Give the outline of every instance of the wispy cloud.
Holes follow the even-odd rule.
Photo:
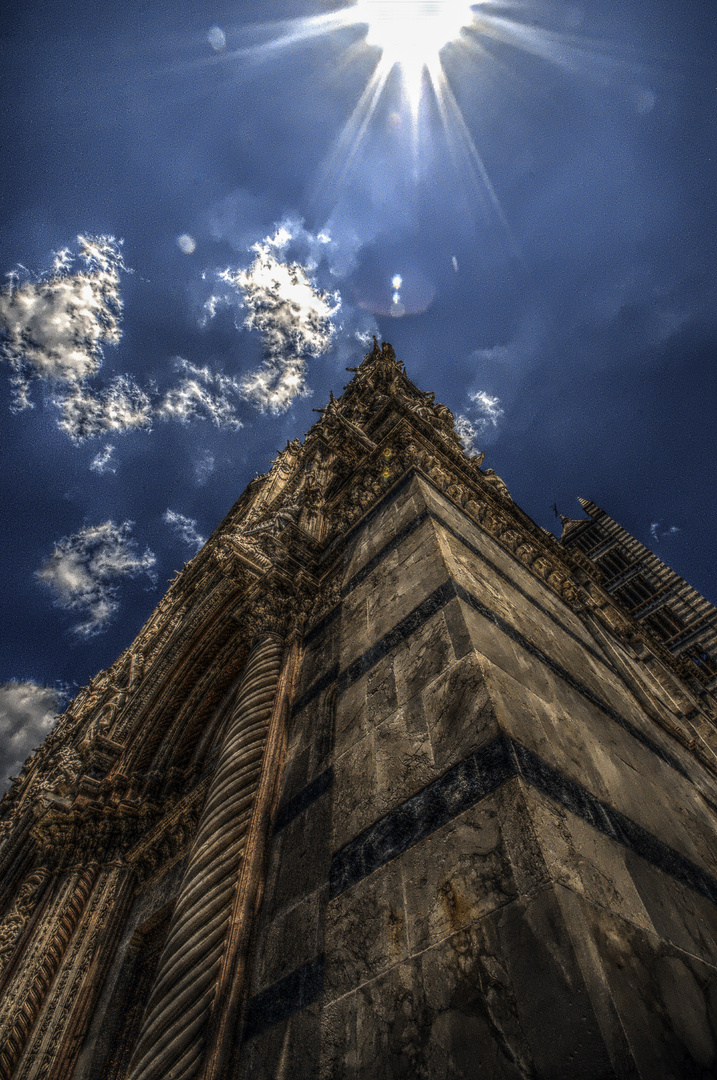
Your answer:
[[[479,431],[485,432],[491,428],[496,428],[504,415],[504,410],[498,397],[489,394],[482,390],[468,394],[472,404],[470,410]]]
[[[312,237],[298,222],[285,222],[270,236],[252,246],[254,260],[247,269],[222,271],[218,276],[221,283],[237,292],[245,314],[243,326],[260,331],[265,358],[260,368],[241,377],[240,392],[244,398],[262,410],[278,413],[286,410],[296,396],[306,394],[306,366],[308,357],[321,355],[330,347],[334,333],[333,319],[342,303],[338,293],[321,291],[311,276],[317,265],[317,255],[325,247],[330,250],[331,240],[327,233]],[[220,305],[232,302],[231,292],[211,296],[205,305],[206,317],[212,317]],[[298,237],[306,251],[303,262],[289,260],[288,249]]]
[[[499,397],[491,395],[483,390],[469,393],[469,403],[467,414],[457,415],[455,424],[457,433],[467,453],[473,453],[477,450],[476,441],[480,439],[484,441],[497,431],[500,422],[505,413]]]
[[[171,509],[167,509],[163,517],[164,522],[169,525],[183,543],[197,551],[203,546],[207,539],[198,532],[196,520],[188,517]]]
[[[0,686],[0,793],[9,786],[6,779],[17,774],[30,753],[42,742],[54,725],[56,716],[62,705],[64,695],[57,688],[40,685],[31,680],[12,680]]]
[[[208,450],[204,449],[195,460],[194,465],[194,472],[195,482],[200,486],[204,485],[215,470],[216,464],[215,456]]]
[[[680,532],[680,528],[674,525],[665,527],[659,522],[653,522],[650,526],[650,535],[652,539],[656,543],[665,538]]]
[[[54,400],[60,411],[58,425],[77,445],[88,439],[109,432],[121,433],[133,430],[148,430],[152,423],[152,405],[149,395],[136,384],[130,375],[115,376],[106,389],[97,392],[83,385],[75,385],[56,394]]]
[[[80,636],[91,636],[104,630],[119,607],[118,590],[120,580],[146,574],[154,582],[153,568],[157,558],[148,548],[140,555],[135,541],[131,538],[132,522],[126,521],[119,525],[109,520],[97,525],[85,526],[76,533],[60,540],[55,544],[52,554],[36,572],[36,577],[53,592],[55,606],[72,611],[80,612],[87,617],[72,628]]]
[[[165,420],[178,420],[185,423],[195,419],[208,419],[219,428],[239,429],[243,426],[236,412],[237,404],[243,399],[239,381],[220,372],[212,371],[208,366],[198,367],[179,357],[176,362],[178,369],[185,373],[178,385],[167,392],[157,409],[158,418]]]
[[[89,466],[91,470],[101,475],[108,472],[112,473],[116,473],[117,462],[114,456],[115,446],[111,444],[106,444],[95,456]]]
[[[478,452],[478,448],[477,444],[478,434],[474,425],[464,414],[460,414],[455,417],[455,430],[466,453],[472,455]]]
[[[112,236],[81,236],[77,237],[78,255],[65,248],[56,254],[52,271],[48,274],[30,275],[23,280],[20,272],[10,273],[7,286],[0,290],[0,326],[3,334],[0,355],[11,367],[16,410],[32,407],[29,395],[32,380],[43,380],[55,383],[79,384],[96,373],[101,364],[103,345],[119,343],[122,304],[119,288],[119,272],[124,269],[119,242]],[[79,269],[73,269],[78,260],[84,265]]]

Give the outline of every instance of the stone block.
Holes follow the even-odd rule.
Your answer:
[[[342,754],[334,759],[334,783],[331,795],[333,806],[333,851],[337,850],[380,816],[376,808],[377,775],[373,731],[352,745]]]
[[[262,1031],[243,1044],[238,1067],[232,1080],[249,1077],[253,1080],[271,1080],[291,1076],[292,1080],[315,1080],[318,1074],[321,1052],[321,1008],[318,1003],[314,1003]]]
[[[368,672],[366,686],[368,713],[369,724],[374,727],[395,711],[398,703],[395,674],[393,668],[393,656],[389,655],[380,661]]]
[[[394,966],[386,973],[363,985],[356,995],[357,1021],[357,1065],[355,1075],[358,1080],[430,1080],[425,1065],[426,1047],[431,1037],[431,1020],[425,997],[419,958],[412,958]]]
[[[359,988],[357,998],[358,1078],[385,1080],[404,1078],[479,1080],[487,1076],[519,1080],[573,1080],[577,1076],[598,1080],[615,1077],[552,887],[529,898],[510,902],[428,949],[397,964]]]
[[[425,504],[415,476],[392,492],[374,511],[368,523],[362,524],[350,538],[346,553],[344,581],[348,581],[424,508]]]
[[[324,992],[326,1001],[330,1001],[356,988],[406,957],[408,950],[402,880],[399,862],[395,861],[378,870],[346,892],[329,901],[326,911]]]
[[[619,1025],[635,1063],[635,1075],[656,1080],[704,1080],[717,1074],[717,968],[672,945],[567,890],[557,888],[574,939],[583,942],[584,966],[593,999],[599,999],[605,986],[615,1018],[604,1012],[603,1025]],[[606,1030],[606,1042],[612,1034]]]
[[[282,782],[282,800],[291,797],[326,768],[328,759],[333,749],[335,734],[337,687],[335,682],[325,688],[298,712],[291,717],[288,735],[285,770]]]
[[[630,854],[626,848],[529,786],[525,794],[532,825],[552,880],[583,895],[593,903],[598,904],[647,931],[654,930],[651,920],[628,868],[627,861]]]
[[[403,704],[422,691],[426,684],[438,675],[453,662],[455,658],[444,616],[442,611],[438,611],[396,647],[394,655],[394,668],[399,706]]]
[[[625,854],[625,864],[649,918],[651,927],[658,936],[678,948],[699,957],[717,968],[717,909],[712,902],[692,889],[671,877],[628,850]]]
[[[336,698],[334,728],[334,755],[338,757],[355,743],[366,736],[373,726],[368,714],[367,691],[367,676],[362,676],[343,689],[339,691]],[[384,672],[386,663],[390,666],[391,661],[387,658],[382,669]]]
[[[327,882],[331,855],[331,794],[327,792],[314,802],[275,836],[272,845],[270,871],[267,880],[266,903],[267,917],[271,917],[283,908],[293,906],[322,887]]]
[[[365,587],[353,591],[342,601],[341,636],[339,654],[339,666],[342,671],[349,666],[355,659],[363,654],[376,640],[368,622],[368,591]]]
[[[441,772],[496,736],[498,732],[495,714],[486,685],[480,659],[473,652],[449,665],[425,686],[420,693],[437,772]]]
[[[516,898],[518,889],[503,832],[505,817],[512,812],[510,807],[519,781],[513,780],[409,849],[400,860],[404,876],[408,932],[411,954],[418,952],[485,916],[489,912]],[[523,806],[523,827],[530,827]]]
[[[357,994],[353,992],[333,1001],[324,1001],[321,1016],[321,1052],[318,1075],[318,1080],[352,1080],[356,1075],[358,1061],[357,1048]]]
[[[296,753],[288,752],[282,780],[281,804],[294,796],[305,787],[309,780],[311,774],[312,752],[312,747],[308,746]]]
[[[297,697],[301,696],[310,686],[335,664],[338,662],[339,654],[341,619],[335,616],[317,635],[311,635],[304,641],[302,655],[300,676],[296,692]]]
[[[325,905],[327,886],[323,887],[292,906],[283,908],[269,923],[264,925],[259,936],[259,946],[255,963],[251,992],[254,994],[277,982],[298,968],[314,959],[321,951],[320,929]]]
[[[374,729],[374,749],[376,773],[376,795],[375,802],[376,816],[380,816],[426,786],[434,777],[436,773],[430,738],[419,698],[414,698]]]

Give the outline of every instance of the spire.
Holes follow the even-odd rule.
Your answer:
[[[562,542],[577,528],[585,523],[589,519],[585,518],[577,519],[572,519],[562,514],[558,514],[562,525],[561,542]]]

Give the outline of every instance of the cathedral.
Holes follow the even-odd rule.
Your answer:
[[[82,689],[0,803],[0,1080],[576,1080],[704,1080],[717,1074],[717,614],[713,607],[593,503],[582,501],[587,517],[564,520],[560,541],[516,506],[504,481],[461,448],[450,411],[412,383],[390,345],[375,343],[339,398],[332,397],[307,435],[288,444],[265,474],[253,480],[198,554],[184,567],[127,651]]]

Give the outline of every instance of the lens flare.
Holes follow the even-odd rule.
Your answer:
[[[359,0],[351,12],[355,22],[367,24],[366,44],[378,46],[390,64],[399,64],[410,69],[420,68],[438,54],[446,43],[458,37],[463,27],[472,23],[473,15],[470,5],[463,0]]]

